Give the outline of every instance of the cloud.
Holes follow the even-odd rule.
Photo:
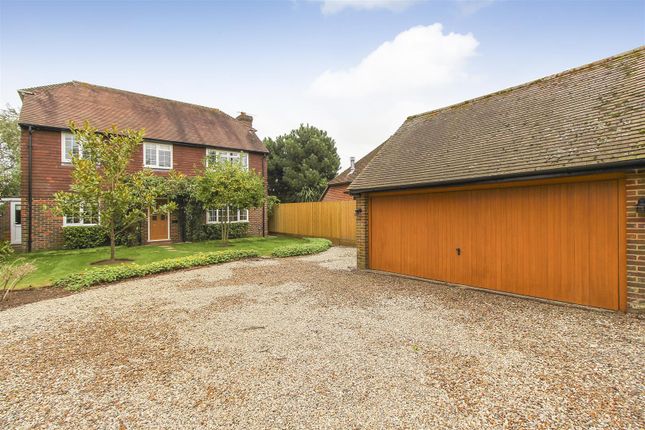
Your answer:
[[[407,8],[414,3],[418,2],[420,0],[321,0],[321,10],[324,15],[330,15],[341,12],[345,9],[366,10],[384,9],[392,11],[401,11]]]
[[[472,34],[444,33],[440,23],[427,26],[417,26],[400,33],[392,41],[386,41],[360,61],[356,66],[344,70],[326,71],[316,78],[309,89],[314,96],[332,98],[354,98],[386,93],[397,93],[449,84],[463,77],[463,67],[467,60],[475,54],[478,42]]]

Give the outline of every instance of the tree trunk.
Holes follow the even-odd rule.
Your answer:
[[[110,258],[111,260],[115,260],[115,241],[116,243],[115,236],[116,236],[114,223],[113,221],[110,225],[110,251],[111,255]]]
[[[227,220],[222,223],[222,240],[224,245],[227,245],[228,243],[228,220]]]

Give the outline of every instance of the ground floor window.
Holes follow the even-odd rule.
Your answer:
[[[229,222],[248,222],[249,217],[249,213],[248,209],[239,209],[228,208],[224,209],[207,209],[207,223],[211,224],[214,223],[220,223],[226,221],[227,215]]]
[[[85,211],[82,207],[77,214],[69,215],[64,216],[63,225],[66,226],[86,226],[97,225],[99,221],[98,213],[97,215],[89,211]]]

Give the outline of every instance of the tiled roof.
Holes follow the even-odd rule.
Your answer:
[[[553,171],[607,166],[627,162],[645,162],[645,46],[632,51],[522,85],[431,112],[409,117],[350,186],[350,192],[425,186],[545,173]]]
[[[355,163],[355,169],[353,173],[351,173],[351,167],[346,169],[334,178],[328,182],[328,185],[344,184],[351,183],[353,179],[357,177],[378,152],[383,145],[383,143],[369,153],[363,157]]]
[[[146,129],[145,138],[260,152],[267,152],[266,148],[250,126],[216,109],[110,88],[73,81],[64,83],[24,89],[19,91],[23,101],[20,119],[21,124],[67,129],[70,119],[81,125],[86,119],[97,129],[106,129],[114,125],[120,128]]]

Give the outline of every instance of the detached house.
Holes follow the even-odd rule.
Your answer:
[[[131,162],[131,169],[148,168],[162,176],[172,169],[192,176],[202,165],[205,158],[239,162],[264,178],[266,191],[266,156],[268,151],[256,134],[252,124],[252,117],[243,113],[234,118],[217,109],[74,81],[70,82],[25,89],[19,91],[23,103],[19,121],[22,130],[21,151],[22,184],[20,198],[11,201],[12,242],[28,251],[62,247],[62,230],[64,226],[92,225],[96,220],[91,217],[55,217],[48,208],[52,206],[54,192],[67,190],[71,182],[72,155],[82,153],[82,149],[68,130],[70,119],[81,125],[86,120],[99,129],[106,129],[115,124],[120,128],[145,129],[144,143]],[[181,217],[175,213],[149,216],[146,227],[142,229],[142,242],[182,241]],[[267,231],[267,216],[265,208],[230,212],[233,222],[248,223],[250,235],[264,235]],[[217,223],[220,214],[209,210],[204,216],[204,223]]]

